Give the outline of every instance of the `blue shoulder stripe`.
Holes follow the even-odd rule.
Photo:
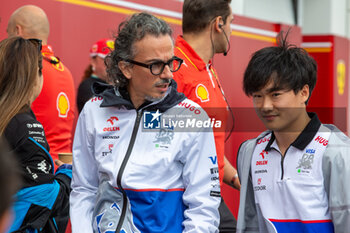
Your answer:
[[[45,208],[52,209],[53,206],[56,200],[60,190],[60,184],[55,180],[50,184],[46,184],[25,188],[24,188],[17,192],[16,197],[15,195],[16,200],[13,207],[15,214],[14,222],[11,227],[10,232],[17,230],[21,226],[24,219],[31,205],[34,204]]]

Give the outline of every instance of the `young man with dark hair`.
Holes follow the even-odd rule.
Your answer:
[[[257,114],[268,130],[264,132],[256,138],[247,141],[242,144],[238,152],[237,165],[242,186],[240,197],[240,204],[237,225],[237,232],[266,232],[270,233],[281,232],[349,232],[350,226],[350,191],[346,177],[350,176],[350,139],[333,125],[322,124],[315,113],[307,113],[306,105],[316,84],[317,66],[313,58],[309,56],[304,49],[288,44],[282,32],[279,37],[277,46],[264,48],[254,53],[246,69],[244,76],[243,88],[246,94],[252,97],[254,106]]]
[[[231,29],[230,25],[233,20],[233,16],[230,4],[231,0],[185,0],[183,6],[183,16],[182,23],[183,35],[176,38],[174,54],[184,60],[184,63],[179,71],[174,74],[174,79],[178,85],[178,91],[183,93],[190,99],[202,106],[206,111],[211,119],[221,120],[223,126],[219,129],[214,129],[215,140],[219,170],[220,185],[222,186],[223,182],[239,190],[240,185],[236,170],[225,157],[225,132],[228,119],[228,112],[229,106],[224,95],[218,76],[211,62],[214,55],[220,53],[226,55],[229,49],[229,40],[231,33]],[[220,232],[235,232],[235,224],[236,220],[222,199],[219,210],[220,214],[220,224],[219,228]]]

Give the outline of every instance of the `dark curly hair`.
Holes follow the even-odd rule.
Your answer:
[[[105,58],[105,62],[107,69],[107,73],[109,77],[113,82],[116,87],[124,87],[128,85],[128,80],[121,71],[118,66],[118,62],[133,59],[136,53],[134,46],[133,46],[135,42],[142,40],[145,36],[150,34],[154,36],[167,35],[172,36],[172,30],[168,24],[165,21],[145,12],[133,14],[131,17],[120,24],[118,29],[118,33],[115,40],[115,49]]]

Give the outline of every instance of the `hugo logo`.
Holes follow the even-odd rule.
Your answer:
[[[95,97],[91,98],[91,102],[94,102],[98,100],[103,100],[103,97],[98,96],[100,97]]]
[[[180,102],[178,105],[186,108],[198,115],[199,114],[202,112],[194,106],[193,107],[190,103]]]
[[[328,140],[327,140],[322,137],[318,136],[315,140],[317,142],[323,145],[323,146],[327,146],[328,144]]]
[[[258,141],[257,144],[259,144],[270,141],[270,138],[272,137],[267,137],[269,138],[263,138]]]

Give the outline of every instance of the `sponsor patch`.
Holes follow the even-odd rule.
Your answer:
[[[114,116],[112,116],[106,120],[108,126],[103,128],[104,133],[105,132],[120,131],[120,127],[116,126],[117,122],[119,121],[118,117]]]
[[[66,118],[68,115],[70,108],[70,104],[68,96],[64,92],[60,92],[57,97],[56,105],[58,112],[60,118]]]
[[[201,102],[207,102],[211,99],[209,99],[209,94],[208,90],[205,85],[201,84],[198,84],[195,91],[196,93],[197,98],[201,100]]]
[[[328,140],[327,140],[324,138],[320,136],[319,136],[314,140],[317,142],[323,145],[323,146],[327,146],[328,144]]]
[[[298,162],[298,166],[296,168],[298,173],[310,173],[311,169],[312,171],[312,167],[314,160],[314,154],[312,154],[305,153],[302,157]]]
[[[257,174],[267,173],[267,170],[265,169],[261,170],[255,170],[254,173]]]
[[[108,150],[104,152],[102,152],[102,156],[106,156],[113,153],[112,152],[112,151],[114,144],[109,144],[108,146]]]
[[[160,129],[158,133],[155,136],[155,141],[154,139],[153,143],[156,143],[156,148],[158,144],[158,147],[165,146],[168,148],[166,145],[170,145],[174,137],[174,132],[172,130],[164,129]]]

